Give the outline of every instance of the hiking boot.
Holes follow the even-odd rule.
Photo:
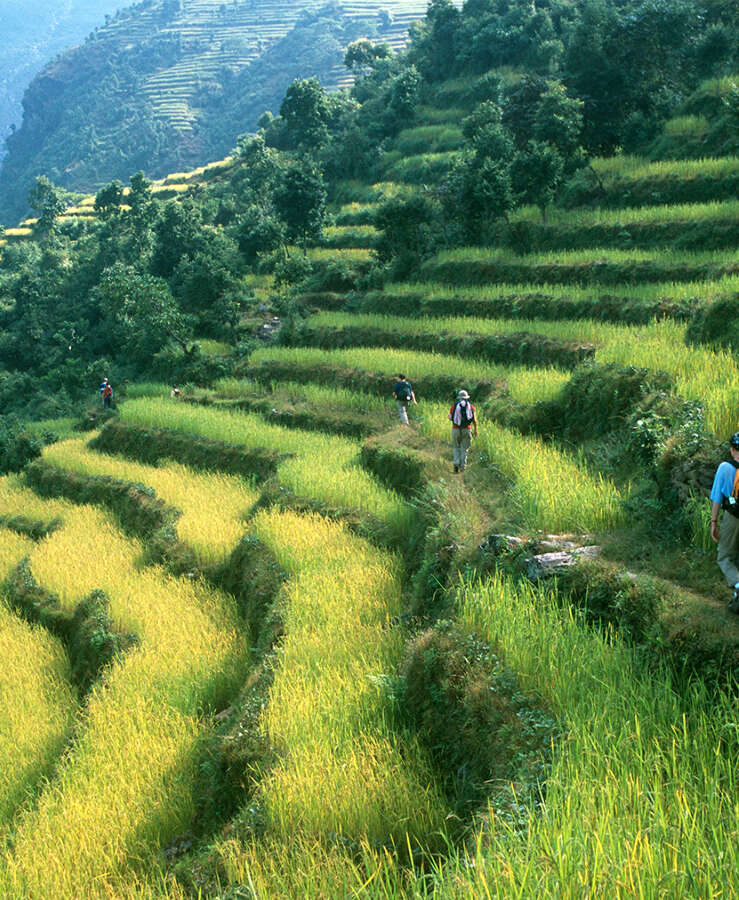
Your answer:
[[[456,463],[453,467],[454,474],[459,472],[459,467]]]
[[[734,590],[732,598],[729,602],[728,606],[728,610],[733,613],[739,614],[739,590]]]

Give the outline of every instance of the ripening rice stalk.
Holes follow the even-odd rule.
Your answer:
[[[569,378],[569,374],[553,368],[538,368],[532,376],[532,369],[521,366],[495,365],[476,360],[442,354],[399,350],[394,348],[368,347],[328,350],[305,347],[294,348],[277,347],[255,350],[250,360],[253,365],[272,360],[309,365],[321,364],[363,369],[386,374],[388,381],[388,397],[391,397],[393,382],[398,372],[406,374],[411,382],[424,376],[451,375],[459,378],[460,387],[476,380],[506,379],[513,397],[522,400],[531,393],[531,378],[539,379],[544,394],[536,399],[546,399],[552,391],[556,392]],[[520,398],[518,392],[520,384],[522,394]],[[419,391],[419,404],[422,397]]]
[[[529,530],[590,532],[611,530],[624,523],[623,498],[614,484],[608,479],[588,473],[568,455],[536,438],[524,436],[491,423],[481,428],[476,449],[486,451],[492,465],[497,468],[506,479],[511,479],[510,497],[524,526]]]
[[[208,564],[221,562],[228,556],[244,533],[244,518],[259,496],[243,479],[219,473],[198,473],[180,464],[169,462],[165,465],[149,466],[121,458],[98,454],[88,449],[83,439],[73,439],[46,447],[43,455],[45,461],[62,469],[87,475],[111,477],[126,481],[143,483],[151,487],[164,502],[182,511],[176,527],[179,538],[192,547],[201,563]]]
[[[623,155],[594,159],[591,163],[601,176],[638,179],[649,178],[694,178],[698,176],[729,176],[739,174],[739,157],[706,158],[686,160],[667,160],[653,162],[638,156]]]
[[[50,767],[60,753],[71,727],[76,707],[76,697],[70,683],[70,667],[68,658],[60,641],[42,628],[30,625],[11,612],[0,596],[0,745],[0,838],[17,808],[32,792],[38,780]],[[4,580],[32,547],[31,540],[0,528],[0,580]]]
[[[412,520],[412,511],[394,492],[384,488],[359,464],[359,444],[347,438],[289,428],[265,422],[260,416],[211,408],[168,403],[153,399],[142,399],[127,402],[121,411],[121,419],[145,426],[166,428],[251,447],[263,447],[295,455],[279,464],[277,474],[280,481],[298,496],[334,507],[357,509],[375,516],[384,522],[399,536],[407,532]]]
[[[67,512],[74,508],[72,504],[64,500],[42,498],[25,486],[18,475],[7,475],[0,478],[0,517],[22,516],[30,520],[47,523],[57,518],[64,518]]]
[[[624,523],[623,496],[610,480],[589,473],[571,456],[534,437],[525,436],[483,419],[479,421],[478,439],[473,439],[469,458],[473,462],[481,452],[489,464],[499,471],[508,487],[511,510],[524,528],[531,531],[561,532],[565,531],[584,532],[611,530]],[[451,426],[448,420],[449,405],[443,404],[429,404],[431,408],[422,425],[424,432],[435,439],[451,441]]]
[[[77,507],[67,514],[64,527],[39,543],[30,554],[31,571],[38,582],[57,594],[63,608],[70,609],[93,589],[105,591],[116,628],[137,634],[141,642],[113,663],[89,695],[86,716],[54,778],[37,802],[19,821],[12,846],[0,855],[0,895],[26,898],[120,896],[119,886],[137,872],[152,870],[159,846],[188,825],[193,813],[193,788],[198,775],[198,751],[202,711],[222,702],[244,673],[246,650],[232,602],[197,582],[172,578],[157,568],[136,570],[143,546],[119,533],[108,516],[90,507]]]
[[[627,900],[636,897],[735,897],[739,857],[736,840],[736,701],[725,694],[709,692],[700,680],[676,690],[667,672],[645,669],[635,649],[584,625],[578,616],[562,614],[561,602],[547,589],[538,589],[498,577],[461,592],[461,611],[464,621],[493,644],[516,671],[525,689],[539,693],[561,722],[563,739],[556,745],[541,812],[518,830],[494,819],[469,859],[461,854],[448,860],[433,896],[446,898],[501,897],[611,897]]]
[[[285,590],[285,639],[280,649],[279,666],[261,725],[270,743],[278,752],[278,761],[264,776],[257,796],[251,803],[263,808],[267,833],[253,842],[223,844],[221,850],[231,881],[244,883],[250,876],[260,879],[265,896],[277,896],[272,877],[301,880],[300,871],[314,872],[313,848],[322,846],[324,855],[335,842],[379,845],[394,841],[397,847],[433,842],[432,834],[443,827],[445,804],[434,788],[427,760],[412,738],[396,731],[388,722],[388,700],[382,688],[383,679],[396,670],[402,650],[402,636],[386,624],[401,611],[398,561],[351,534],[341,525],[313,515],[266,511],[254,519],[255,535],[267,544],[289,576]],[[274,872],[275,852],[281,864],[290,866],[296,874]],[[339,896],[336,885],[324,896]],[[347,873],[347,862],[337,868]]]
[[[739,399],[735,387],[739,380],[739,367],[731,354],[702,347],[692,347],[685,344],[685,325],[665,319],[648,325],[622,326],[589,320],[563,321],[444,317],[410,319],[403,317],[322,313],[312,318],[312,322],[339,327],[344,324],[355,324],[416,333],[447,331],[454,333],[501,334],[523,330],[562,340],[576,340],[596,344],[595,361],[601,363],[614,363],[666,372],[675,378],[675,391],[685,399],[703,403],[708,428],[719,437],[736,431],[739,418]],[[359,358],[366,348],[348,351],[331,351],[331,355],[346,352],[346,359]],[[471,360],[467,367],[468,377],[476,377],[480,366]],[[275,356],[271,350],[269,358],[286,358],[280,355]],[[254,362],[259,354],[264,355],[264,351],[255,351]],[[377,351],[389,356],[391,351]],[[488,367],[491,374],[495,367]],[[342,357],[335,356],[337,363]]]
[[[625,226],[681,222],[698,224],[705,220],[737,220],[739,216],[739,201],[712,201],[703,203],[667,204],[651,206],[630,207],[623,209],[564,210],[555,208],[547,218],[547,226],[566,225],[584,227],[598,225]],[[513,221],[532,221],[538,223],[542,217],[538,207],[527,206],[519,209],[512,216]]]

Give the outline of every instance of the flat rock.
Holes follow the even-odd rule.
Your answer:
[[[593,559],[600,555],[602,549],[596,545],[590,545],[566,550],[562,550],[535,555],[529,558],[527,564],[527,576],[533,581],[553,575],[560,569],[572,566],[580,559]]]

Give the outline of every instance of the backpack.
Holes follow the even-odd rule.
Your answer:
[[[398,382],[395,388],[396,399],[401,402],[410,400],[412,390],[410,384],[406,382]]]
[[[106,384],[103,388],[102,395],[104,398],[108,398],[112,397],[112,389],[110,385],[111,384]]]
[[[729,513],[735,517],[739,518],[739,464],[734,459],[728,460],[735,469],[735,474],[731,496],[723,497],[721,506],[723,510]]]
[[[474,412],[471,404],[465,398],[456,402],[452,417],[453,424],[458,427],[469,427],[474,421]]]

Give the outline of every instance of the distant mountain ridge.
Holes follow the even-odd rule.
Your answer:
[[[59,53],[79,44],[96,27],[104,22],[106,14],[114,12],[120,5],[120,0],[28,0],[0,0],[0,109],[0,158],[5,153],[4,142],[12,127],[20,125],[22,114],[21,100],[24,92],[33,77]]]
[[[254,128],[259,116],[267,109],[276,110],[288,84],[296,77],[317,76],[329,89],[347,81],[341,62],[345,45],[363,35],[398,45],[404,43],[409,23],[424,16],[427,0],[355,0],[344,5],[315,0],[145,0],[117,13],[82,44],[53,60],[32,82],[23,99],[23,124],[8,140],[8,154],[0,171],[0,221],[13,222],[26,212],[26,196],[36,174],[45,174],[62,187],[88,191],[140,169],[154,177],[222,156],[230,150],[238,134]],[[230,108],[238,109],[238,122],[223,113]]]

